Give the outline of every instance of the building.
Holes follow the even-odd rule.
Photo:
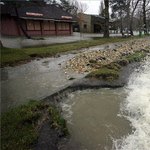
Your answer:
[[[59,8],[54,5],[46,5],[46,4],[43,6],[37,6],[33,5],[21,7],[18,8],[18,12],[21,23],[23,27],[28,34],[29,35],[68,35],[73,33],[73,23],[75,22],[75,18],[71,15],[60,8]],[[19,25],[17,20],[17,16],[14,7],[11,5],[2,5],[1,8],[1,34],[3,35],[7,35],[20,36],[24,35]]]
[[[79,28],[80,26],[80,31],[86,33],[99,33],[104,32],[105,17],[104,17],[97,15],[92,15],[80,13],[78,18]],[[110,21],[110,28],[112,25],[112,21]]]

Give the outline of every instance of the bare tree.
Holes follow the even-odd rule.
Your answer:
[[[140,1],[141,0],[134,1],[136,0],[131,0],[131,7],[132,9],[130,17],[130,34],[133,35],[133,31],[132,27],[133,23],[133,19],[135,11],[137,8],[138,4]]]
[[[114,18],[118,18],[117,19],[120,23],[120,31],[122,34],[123,35],[124,35],[123,30],[123,19],[125,18],[126,12],[126,0],[118,0],[120,1],[116,0],[111,0],[110,2],[112,10],[112,12],[111,16],[115,17],[114,16],[116,17]]]
[[[148,34],[147,31],[147,19],[145,19],[149,16],[147,15],[150,9],[149,3],[150,5],[150,0],[143,0],[143,23],[144,33],[145,35]]]
[[[83,13],[88,9],[88,5],[85,3],[79,2],[76,0],[70,0],[70,4],[74,6],[75,6],[74,9],[73,11],[72,9],[72,14],[76,16],[80,13]]]
[[[131,0],[127,0],[127,5],[126,3],[127,8],[126,6],[127,18],[127,27],[129,30],[130,26],[130,10]]]
[[[76,0],[60,0],[59,2],[57,1],[56,3],[56,0],[45,0],[46,2],[50,4],[54,4],[61,8],[67,12],[68,12],[73,15],[76,16],[79,14],[77,13],[84,13],[88,8],[87,4],[85,3],[80,2]]]
[[[109,0],[104,0],[105,8],[105,23],[104,36],[105,38],[109,38]]]
[[[150,0],[140,0],[139,4],[137,8],[137,11],[135,12],[136,14],[137,19],[138,17],[139,23],[139,30],[145,29],[144,30],[144,34],[148,34],[147,31],[148,31],[149,23],[148,21],[150,20]]]

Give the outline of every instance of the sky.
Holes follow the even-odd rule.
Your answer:
[[[87,11],[84,13],[89,14],[98,14],[99,10],[99,8],[100,2],[103,0],[77,0],[82,3],[86,3],[88,7]]]

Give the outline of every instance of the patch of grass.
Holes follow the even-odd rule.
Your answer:
[[[92,72],[87,75],[86,78],[94,78],[99,79],[106,80],[110,82],[111,82],[119,77],[119,73],[116,71],[112,69],[109,69],[105,67],[103,68],[99,68],[101,69]]]
[[[124,58],[130,62],[130,63],[135,62],[139,62],[145,57],[147,53],[144,51],[139,51],[137,52],[132,55],[127,56]]]
[[[50,121],[53,123],[53,127],[58,128],[60,128],[63,132],[67,134],[68,132],[66,122],[64,119],[62,119],[59,113],[59,111],[55,110],[53,107],[46,104],[42,101],[30,101],[29,103],[22,105],[19,106],[10,110],[7,112],[2,114],[1,117],[1,149],[4,150],[28,150],[30,149],[30,145],[37,140],[38,136],[38,134],[36,130],[36,126],[35,123],[36,121],[45,110],[49,113],[50,117]],[[50,109],[50,113],[49,111]]]
[[[89,63],[97,63],[97,60],[95,60],[91,59],[90,61],[89,59]]]
[[[126,59],[120,59],[116,61],[115,64],[117,64],[121,66],[127,66],[129,63],[130,62]]]
[[[2,47],[1,50],[1,60],[0,60],[2,64],[5,63],[10,64],[8,63],[12,63],[16,61],[20,61],[29,59],[30,57],[30,56],[25,54],[27,53],[23,50],[19,49],[14,49]]]
[[[105,67],[109,69],[114,69],[112,70],[118,71],[122,68],[120,64],[116,63],[111,63],[105,66]]]
[[[51,127],[60,129],[65,135],[69,134],[67,127],[67,123],[65,119],[62,118],[58,110],[57,110],[52,107],[49,108],[49,112],[51,115],[51,119],[50,120],[52,124],[51,123]]]
[[[92,72],[87,75],[86,78],[94,78],[102,80],[106,80],[110,82],[111,82],[119,77],[119,73],[118,71],[123,67],[121,66],[126,66],[130,63],[137,61],[139,62],[145,57],[147,52],[143,50],[141,51],[139,51],[131,55],[127,56],[122,59],[120,59],[107,65],[103,66],[97,67],[98,70]],[[93,66],[93,67],[97,68],[94,66]]]
[[[29,145],[35,141],[37,139],[38,135],[35,129],[34,121],[40,116],[41,112],[41,108],[47,107],[45,106],[47,105],[42,102],[32,101],[31,101],[27,104],[25,104],[17,107],[1,115],[1,124],[2,128],[1,133],[1,140],[2,150],[6,150],[7,149],[11,150],[22,149],[29,149]]]
[[[56,45],[34,48],[25,48],[21,49],[9,48],[2,47],[1,50],[1,61],[0,59],[1,65],[6,66],[16,62],[19,61],[27,60],[33,58],[32,56],[44,58],[42,57],[48,57],[57,53],[59,53],[74,50],[78,50],[83,48],[87,48],[93,46],[105,44],[110,43],[120,42],[125,41],[131,40],[133,37],[127,38],[128,39],[115,37],[113,38],[103,38],[96,40],[84,41],[73,43],[60,44]],[[134,38],[139,38],[138,36],[134,36]]]

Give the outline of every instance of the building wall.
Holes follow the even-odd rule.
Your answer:
[[[80,31],[84,33],[90,33],[99,32],[103,32],[104,30],[104,22],[105,20],[101,18],[93,16],[94,15],[90,15],[81,13],[79,15],[79,20],[78,22],[80,27]],[[97,28],[97,31],[94,30]]]
[[[32,36],[35,35],[68,35],[73,33],[73,28],[72,23],[64,22],[53,22],[47,21],[31,20],[27,20],[21,19],[22,25],[24,29],[28,34]],[[3,17],[1,20],[1,34],[4,35],[19,35],[24,36],[24,34],[18,24],[16,19],[14,18]]]
[[[92,31],[91,29],[92,33],[97,32],[103,32],[104,30],[104,26],[105,20],[104,19],[93,16],[91,18],[91,25]],[[95,26],[99,26],[100,29],[98,31],[94,31]]]
[[[80,13],[79,16],[79,21],[80,31],[84,33],[90,33],[91,31],[91,15],[84,14]]]
[[[5,16],[1,18],[1,34],[8,35],[18,35],[18,28],[17,25],[18,27],[17,22],[14,18],[10,18]]]

